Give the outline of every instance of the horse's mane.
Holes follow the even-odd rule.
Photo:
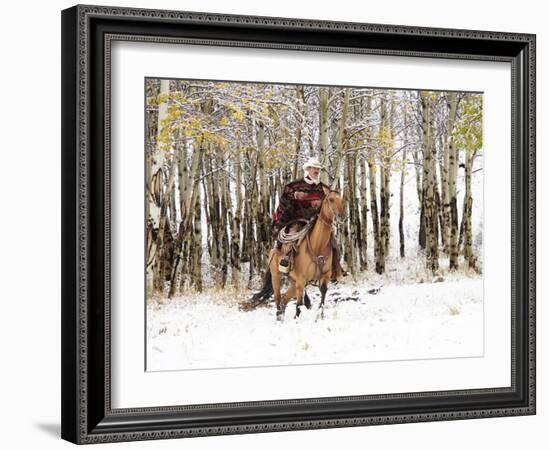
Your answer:
[[[327,187],[328,193],[326,193],[320,208],[319,209],[318,213],[315,214],[311,219],[311,221],[309,227],[310,227],[308,233],[311,233],[316,224],[317,221],[320,216],[322,211],[323,205],[327,200],[329,194],[333,192],[340,196],[340,195],[339,191],[332,189],[331,189]]]

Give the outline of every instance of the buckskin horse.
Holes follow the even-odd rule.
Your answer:
[[[321,205],[320,211],[311,229],[306,235],[297,248],[294,258],[292,270],[288,274],[291,285],[285,293],[281,295],[281,274],[278,269],[279,265],[280,255],[275,249],[271,250],[268,259],[269,263],[264,279],[264,285],[261,291],[254,295],[253,300],[266,299],[273,294],[275,299],[277,321],[283,321],[287,303],[291,298],[296,298],[296,319],[300,314],[300,306],[304,304],[304,293],[306,308],[312,307],[305,291],[305,286],[312,281],[318,281],[321,294],[321,301],[319,306],[322,314],[327,288],[327,284],[331,277],[332,259],[331,233],[333,224],[337,216],[343,215],[345,210],[343,198],[335,191],[325,189],[325,197]]]

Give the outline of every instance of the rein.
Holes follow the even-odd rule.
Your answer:
[[[319,279],[323,273],[323,268],[328,258],[332,252],[330,241],[328,242],[325,250],[318,255],[314,252],[311,244],[310,237],[310,232],[306,236],[306,248],[309,255],[315,263],[317,268],[319,272]],[[322,218],[320,211],[317,218],[331,230],[333,225]],[[328,201],[328,205],[333,215],[333,222],[336,215],[329,202]]]
[[[317,268],[319,271],[319,279],[323,273],[323,268],[326,262],[327,258],[331,255],[332,251],[330,245],[330,240],[329,242],[325,251],[325,252],[318,255],[315,254],[312,248],[310,238],[308,233],[306,239],[306,248],[308,253],[315,263]]]
[[[337,218],[339,217],[334,210],[330,202],[328,202],[328,206],[333,216],[333,220],[337,225],[341,225],[345,223],[347,220],[347,214],[346,216],[339,219]],[[326,221],[322,220],[325,224],[329,225]],[[320,219],[320,215],[319,213],[319,217]]]

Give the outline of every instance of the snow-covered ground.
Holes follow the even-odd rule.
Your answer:
[[[175,370],[276,365],[466,357],[483,356],[483,278],[478,276],[471,278],[463,276],[447,276],[445,281],[426,280],[425,282],[401,283],[383,285],[376,295],[367,291],[380,286],[381,279],[371,276],[356,281],[345,279],[344,283],[329,285],[323,319],[319,313],[318,306],[320,298],[318,288],[310,285],[307,289],[314,307],[308,311],[304,306],[300,318],[294,320],[295,302],[289,302],[284,323],[276,323],[274,303],[247,312],[239,310],[238,303],[249,296],[251,292],[234,292],[228,290],[183,296],[162,304],[150,302],[147,308],[147,370]]]
[[[239,309],[239,302],[251,297],[251,290],[215,290],[215,274],[211,267],[206,246],[207,235],[203,232],[203,294],[192,293],[160,303],[151,299],[147,305],[147,369],[151,371],[280,365],[483,356],[483,275],[469,272],[461,260],[462,268],[454,273],[447,273],[448,259],[440,252],[440,272],[443,282],[437,282],[426,274],[426,257],[418,248],[418,230],[420,213],[414,172],[410,169],[405,181],[405,244],[406,258],[399,258],[398,222],[399,218],[399,176],[391,177],[391,191],[397,194],[390,199],[390,256],[386,262],[386,271],[382,276],[374,273],[372,222],[368,223],[369,269],[353,281],[349,276],[337,285],[330,284],[323,319],[318,316],[319,290],[312,286],[307,289],[313,303],[311,311],[303,307],[301,317],[295,321],[295,301],[288,304],[284,323],[276,323],[274,303],[246,312]],[[477,158],[472,182],[473,202],[472,216],[474,248],[479,267],[483,271],[483,169],[483,158]],[[457,179],[460,222],[464,193],[464,176],[461,168]],[[245,287],[248,282],[248,266],[244,263],[241,268],[240,284]],[[261,281],[259,274],[254,274],[251,285],[259,288]],[[376,296],[367,291],[381,286]]]

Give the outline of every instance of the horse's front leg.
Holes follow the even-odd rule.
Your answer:
[[[311,301],[307,293],[304,288],[304,297],[303,302],[307,309],[310,309],[312,305],[311,302]]]
[[[303,303],[304,292],[305,286],[305,280],[302,278],[297,278],[295,286],[296,286],[296,310],[295,319],[299,317],[300,313],[300,307]]]
[[[327,284],[326,282],[322,282],[320,285],[321,298],[320,307],[321,308],[325,307],[324,306],[326,294],[328,289]]]
[[[321,300],[319,307],[320,311],[320,316],[323,320],[324,316],[324,306],[326,294],[328,289],[327,285],[329,280],[328,276],[323,276],[319,282],[320,286]]]

